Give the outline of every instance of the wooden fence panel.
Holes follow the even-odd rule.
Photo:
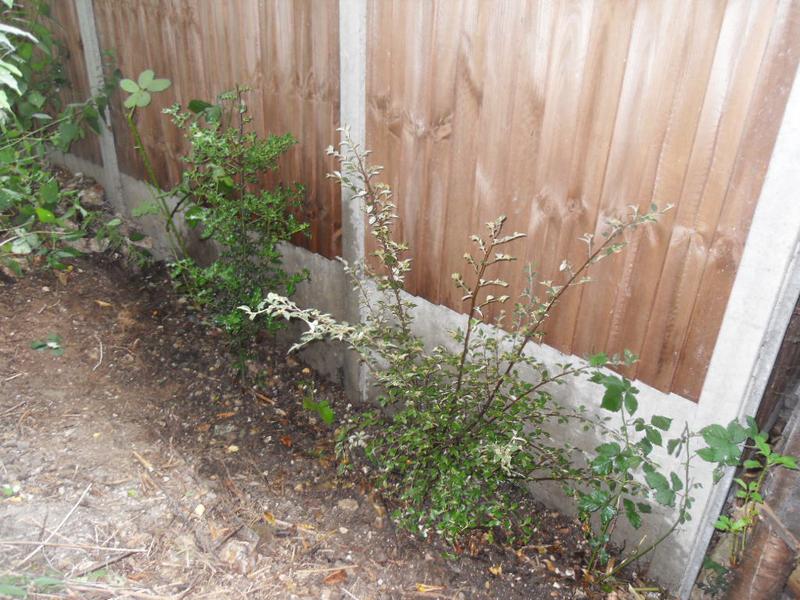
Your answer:
[[[514,249],[524,262],[534,261],[540,279],[559,280],[558,266],[563,258],[579,263],[586,247],[576,238],[584,232],[601,233],[608,218],[619,215],[628,205],[675,204],[659,224],[633,235],[625,253],[596,267],[594,283],[565,299],[550,321],[546,341],[562,351],[582,355],[596,351],[641,353],[641,363],[625,372],[659,389],[698,399],[800,55],[800,3],[796,0],[716,0],[692,2],[529,0],[486,2],[479,0],[371,0],[368,19],[367,143],[395,191],[402,221],[398,229],[411,246],[418,273],[408,281],[410,292],[461,310],[459,294],[449,286],[451,272],[462,270],[468,235],[499,214],[509,215],[509,229],[527,232],[530,237]],[[524,284],[519,262],[502,270],[518,292]]]
[[[123,74],[134,79],[143,69],[153,68],[158,76],[172,79],[172,88],[155,96],[153,104],[138,115],[144,144],[155,159],[157,174],[162,185],[175,184],[180,174],[180,157],[186,150],[178,131],[161,112],[164,107],[197,98],[209,100],[238,83],[252,87],[247,97],[254,129],[262,135],[292,133],[300,143],[282,160],[278,172],[265,176],[265,184],[300,182],[306,186],[304,215],[311,225],[310,238],[297,238],[297,243],[331,258],[341,252],[341,221],[339,188],[324,175],[334,166],[324,155],[324,148],[338,139],[339,101],[338,1],[334,0],[170,0],[94,0],[94,5],[102,50],[112,51]],[[142,179],[145,174],[133,147],[119,99],[112,110],[120,167],[126,173]]]
[[[54,31],[56,38],[60,41],[64,55],[63,65],[68,85],[59,95],[64,103],[76,102],[83,102],[91,96],[91,90],[86,69],[83,48],[77,14],[75,7],[74,0],[59,0],[50,4],[52,20],[55,24]],[[85,139],[77,141],[70,150],[79,157],[102,166],[102,160],[98,138],[89,132]]]

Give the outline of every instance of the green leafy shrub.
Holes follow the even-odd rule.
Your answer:
[[[247,128],[250,122],[243,96],[247,89],[238,87],[232,91],[221,95],[216,105],[193,100],[186,112],[175,106],[167,111],[189,141],[191,149],[184,159],[185,167],[180,184],[171,193],[176,196],[189,227],[201,227],[202,237],[218,243],[219,255],[210,266],[201,266],[189,256],[176,261],[172,268],[173,276],[190,298],[207,309],[217,323],[229,333],[235,349],[242,351],[258,330],[277,328],[283,321],[254,322],[236,308],[243,303],[259,304],[268,292],[293,293],[297,284],[307,278],[307,272],[288,273],[283,269],[279,244],[306,230],[308,226],[297,219],[294,212],[301,204],[303,189],[300,185],[278,186],[268,190],[260,186],[260,178],[266,171],[275,170],[280,157],[296,143],[291,135],[261,137]]]
[[[47,150],[53,147],[66,152],[72,143],[91,132],[100,133],[100,116],[106,108],[108,89],[82,103],[62,104],[58,92],[66,85],[60,60],[59,47],[52,34],[47,2],[26,2],[24,6],[6,0],[0,10],[0,44],[4,51],[0,60],[0,219],[0,267],[19,276],[24,268],[43,263],[52,268],[66,269],[65,260],[81,254],[74,246],[75,241],[103,230],[100,234],[117,246],[129,242],[118,229],[121,222],[81,206],[77,192],[62,189],[47,160]]]
[[[362,264],[346,266],[360,299],[364,323],[347,324],[313,309],[301,309],[284,297],[272,293],[256,307],[241,307],[251,317],[299,319],[309,327],[293,350],[318,339],[333,339],[345,342],[362,357],[379,389],[381,409],[366,410],[338,429],[337,447],[344,464],[361,466],[395,507],[393,517],[404,527],[424,536],[434,532],[453,542],[472,528],[524,532],[529,516],[518,514],[517,485],[556,480],[574,498],[591,547],[586,574],[595,581],[608,578],[655,547],[689,517],[692,484],[689,478],[689,432],[686,428],[673,439],[665,439],[673,424],[669,418],[654,415],[648,422],[637,416],[637,391],[628,380],[602,369],[632,363],[636,358],[628,352],[621,356],[595,355],[588,360],[548,366],[525,351],[542,340],[545,322],[567,290],[588,283],[590,266],[623,250],[626,232],[654,221],[660,212],[654,207],[644,214],[634,209],[626,219],[609,221],[607,233],[597,239],[587,234],[581,238],[587,245],[586,258],[579,264],[561,263],[562,282],[539,281],[532,268],[528,268],[528,287],[506,313],[508,283],[490,273],[499,264],[516,260],[507,248],[524,235],[518,233],[504,234],[505,217],[488,223],[486,236],[472,236],[474,251],[464,255],[469,274],[452,274],[467,306],[466,328],[452,332],[453,349],[439,345],[429,350],[413,330],[414,304],[403,295],[404,280],[411,267],[406,245],[393,239],[394,208],[391,189],[376,180],[382,169],[368,165],[368,152],[361,151],[345,134],[340,150],[328,149],[342,164],[334,174],[362,203],[376,247],[377,268]],[[608,569],[610,537],[617,519],[624,516],[637,529],[656,504],[677,510],[676,522],[651,544],[638,547],[613,568]],[[555,387],[574,377],[589,377],[606,390],[597,412],[564,406],[552,395]],[[604,441],[589,455],[551,435],[559,425],[597,429]],[[667,471],[657,462],[655,448],[662,447],[685,466],[680,474]],[[620,423],[608,424],[615,414]],[[489,318],[490,306],[498,316]]]
[[[698,454],[702,459],[716,464],[715,481],[721,477],[724,467],[735,467],[741,465],[745,472],[753,474],[734,478],[736,505],[732,514],[722,514],[715,523],[716,530],[732,535],[729,562],[731,567],[736,566],[740,561],[750,533],[757,521],[760,509],[764,502],[762,488],[766,477],[771,470],[781,467],[796,470],[798,466],[796,457],[781,454],[774,451],[768,441],[768,433],[760,431],[754,419],[748,418],[747,428],[736,421],[731,421],[727,427],[717,424],[710,425],[701,430],[701,434],[707,446],[699,450]],[[742,457],[746,451],[752,455],[742,462]]]

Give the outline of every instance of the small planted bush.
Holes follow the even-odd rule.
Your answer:
[[[307,271],[289,273],[283,269],[279,244],[309,229],[295,216],[302,203],[303,187],[297,184],[263,187],[262,176],[277,169],[279,159],[297,142],[291,135],[261,137],[251,130],[247,104],[244,98],[249,89],[241,86],[220,95],[216,104],[193,99],[185,109],[176,104],[164,111],[185,136],[190,148],[183,160],[184,166],[179,185],[168,191],[160,191],[151,159],[142,142],[135,113],[151,104],[153,94],[165,91],[171,84],[168,79],[157,78],[152,70],[146,70],[136,79],[123,79],[119,85],[127,95],[124,104],[133,140],[151,186],[152,200],[136,208],[133,216],[161,215],[171,244],[174,259],[170,264],[171,275],[178,288],[227,332],[242,372],[250,342],[259,330],[273,331],[283,324],[277,320],[265,320],[255,323],[236,308],[241,304],[259,304],[270,291],[292,296],[297,284],[308,277]],[[199,228],[201,238],[215,242],[219,254],[210,265],[201,265],[189,255],[185,240],[175,221],[176,214],[181,214],[189,228]]]
[[[178,259],[172,266],[173,276],[184,292],[198,304],[206,308],[218,324],[228,332],[236,349],[242,351],[258,329],[274,329],[282,324],[278,321],[251,322],[237,307],[242,303],[259,304],[270,291],[291,296],[297,284],[307,278],[307,272],[289,273],[283,269],[279,244],[308,229],[308,225],[300,222],[294,213],[301,207],[303,188],[298,185],[280,185],[268,190],[261,186],[261,175],[277,168],[278,161],[297,141],[290,135],[261,137],[247,128],[250,122],[243,96],[248,89],[239,87],[232,91],[221,95],[216,105],[193,100],[187,112],[174,105],[167,112],[189,141],[191,149],[184,159],[185,167],[180,184],[171,192],[177,197],[189,227],[200,227],[202,237],[218,243],[219,255],[210,266],[202,266],[189,257]]]
[[[588,581],[602,582],[656,547],[690,517],[693,485],[690,475],[692,433],[685,426],[673,433],[671,419],[656,415],[647,420],[638,415],[637,389],[626,379],[606,370],[637,360],[630,352],[619,356],[596,355],[582,361],[547,366],[527,351],[542,340],[548,318],[565,293],[589,282],[590,267],[624,250],[626,232],[653,223],[661,212],[655,207],[644,213],[634,209],[624,219],[610,220],[603,236],[583,235],[588,250],[581,264],[561,263],[562,281],[541,281],[529,266],[527,289],[512,303],[506,282],[492,274],[498,264],[517,260],[510,250],[523,234],[506,232],[504,216],[487,224],[485,236],[471,236],[471,251],[465,254],[466,272],[452,274],[453,284],[461,290],[468,315],[464,327],[452,332],[452,345],[428,348],[414,330],[414,304],[403,292],[406,275],[412,267],[405,244],[393,238],[395,215],[391,189],[377,180],[382,169],[368,164],[368,154],[351,141],[346,131],[340,148],[328,150],[342,165],[332,176],[350,189],[363,207],[375,245],[375,269],[368,263],[345,266],[360,300],[364,322],[355,324],[344,323],[314,309],[302,309],[278,294],[270,294],[258,305],[240,307],[251,318],[302,320],[308,327],[293,350],[319,339],[341,340],[361,356],[379,390],[380,408],[361,412],[338,429],[337,447],[344,468],[362,468],[394,506],[393,518],[422,537],[435,533],[454,543],[472,529],[510,532],[524,537],[531,516],[519,513],[517,486],[555,480],[574,499],[590,548],[585,575]],[[616,522],[623,517],[637,530],[658,505],[674,512],[675,520],[660,533],[611,564],[609,547]],[[587,377],[604,389],[599,406],[571,408],[555,399],[554,388],[575,377]],[[552,434],[563,426],[596,430],[602,441],[592,452],[583,452]],[[669,454],[676,471],[661,466]]]

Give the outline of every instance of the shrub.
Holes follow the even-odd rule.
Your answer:
[[[469,274],[454,273],[453,282],[462,291],[468,317],[465,328],[452,332],[454,350],[440,345],[428,350],[413,330],[414,304],[403,293],[405,277],[412,267],[405,244],[394,239],[392,232],[395,215],[391,189],[376,180],[382,169],[368,165],[368,154],[355,145],[346,134],[339,150],[328,150],[342,165],[332,176],[350,188],[363,207],[376,248],[377,269],[367,263],[346,266],[363,307],[364,323],[345,324],[313,309],[301,309],[284,297],[272,293],[256,307],[241,307],[253,319],[261,315],[302,320],[308,327],[293,350],[319,339],[333,339],[345,342],[362,357],[380,391],[380,409],[366,410],[338,429],[337,448],[345,465],[362,467],[395,506],[393,516],[401,525],[424,537],[434,532],[453,542],[472,528],[524,532],[530,517],[518,513],[516,485],[546,480],[559,482],[574,499],[592,549],[586,569],[590,578],[605,579],[655,547],[690,516],[689,439],[692,434],[686,428],[674,439],[665,439],[673,423],[658,415],[648,422],[637,416],[637,389],[627,380],[603,369],[632,363],[636,358],[628,352],[621,356],[596,355],[584,361],[547,366],[525,350],[542,341],[546,321],[566,291],[589,282],[587,271],[595,264],[623,250],[626,232],[655,221],[660,211],[655,207],[643,214],[634,208],[625,219],[609,221],[607,232],[597,239],[588,234],[581,238],[587,245],[587,256],[579,265],[561,262],[562,282],[539,281],[532,268],[528,268],[528,286],[507,314],[503,309],[509,302],[506,282],[490,274],[495,265],[516,260],[506,249],[524,234],[504,234],[505,217],[488,223],[486,236],[472,236],[473,251],[464,255]],[[622,515],[637,529],[654,504],[676,508],[676,522],[652,544],[634,549],[616,568],[606,569],[611,532]],[[583,407],[572,409],[555,400],[552,388],[584,375],[606,388],[598,417]],[[604,441],[588,456],[552,435],[557,426],[565,424],[597,429]],[[654,457],[655,448],[665,444],[684,466],[681,474],[665,472]],[[489,307],[500,308],[495,319],[487,317]],[[608,424],[614,414],[620,423]]]
[[[76,192],[62,190],[47,160],[47,152],[52,146],[66,152],[73,142],[84,137],[88,131],[100,133],[100,116],[106,108],[108,89],[82,103],[62,104],[58,93],[66,84],[59,58],[59,48],[48,27],[48,5],[43,2],[29,2],[23,7],[8,0],[0,11],[0,44],[4,49],[0,64],[0,208],[0,266],[19,276],[25,267],[43,263],[52,268],[63,269],[67,267],[65,260],[80,254],[73,244],[80,238],[93,235],[119,246],[130,242],[120,231],[121,221],[81,206]]]
[[[277,169],[278,159],[296,143],[291,135],[260,137],[247,129],[250,120],[243,97],[248,88],[238,87],[232,91],[222,94],[216,106],[193,100],[187,112],[174,105],[168,112],[189,141],[191,149],[184,159],[186,165],[180,184],[171,192],[178,198],[188,224],[192,227],[202,226],[202,237],[217,242],[220,256],[209,266],[202,267],[189,257],[176,261],[172,267],[173,277],[196,303],[207,308],[214,320],[228,332],[236,349],[244,354],[247,343],[259,328],[273,330],[281,325],[280,321],[252,322],[237,308],[241,303],[259,304],[268,292],[293,293],[297,284],[307,278],[307,272],[288,273],[282,268],[279,244],[307,230],[308,226],[297,219],[294,211],[300,207],[304,188],[298,185],[279,185],[270,190],[260,186],[260,177],[267,171]]]

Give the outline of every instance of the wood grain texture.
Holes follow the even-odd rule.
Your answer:
[[[61,60],[67,81],[66,87],[60,91],[59,97],[63,103],[83,102],[92,96],[85,63],[83,47],[80,37],[80,29],[74,0],[60,0],[50,3],[52,26],[52,30],[61,47],[63,60]],[[84,139],[75,142],[69,150],[76,155],[95,164],[102,165],[102,160],[98,137],[89,131]]]
[[[253,129],[262,135],[292,133],[299,142],[282,160],[277,171],[263,175],[264,184],[299,182],[305,186],[304,217],[311,224],[310,237],[300,236],[294,242],[331,258],[341,253],[341,218],[339,188],[325,176],[334,165],[324,156],[324,148],[337,141],[339,121],[339,70],[338,1],[332,0],[158,0],[94,0],[102,50],[112,51],[124,76],[135,78],[143,69],[153,68],[158,76],[172,79],[172,88],[155,96],[153,103],[139,114],[139,124],[146,147],[155,160],[159,180],[164,187],[174,184],[179,178],[182,154],[187,150],[180,134],[160,110],[176,102],[184,105],[194,98],[210,100],[238,83],[252,88],[247,97]],[[132,145],[121,107],[121,98],[116,98],[111,110],[121,169],[129,175],[143,178],[143,169]]]
[[[450,273],[464,270],[462,257],[470,233],[481,232],[485,221],[506,213],[510,229],[529,233],[513,250],[522,260],[535,264],[539,279],[559,280],[558,266],[564,257],[579,263],[586,247],[576,239],[584,232],[601,233],[608,218],[621,215],[628,205],[676,205],[659,223],[630,237],[627,252],[597,266],[594,283],[565,298],[550,321],[546,342],[567,353],[618,352],[628,348],[642,355],[640,364],[624,372],[659,389],[698,399],[800,56],[799,2],[795,0],[712,0],[701,2],[526,0],[483,2],[476,0],[371,0],[368,15],[367,143],[394,189],[402,221],[398,231],[411,246],[417,272],[408,281],[410,292],[460,310],[460,296],[450,285]],[[501,272],[518,292],[524,283],[519,262]]]

